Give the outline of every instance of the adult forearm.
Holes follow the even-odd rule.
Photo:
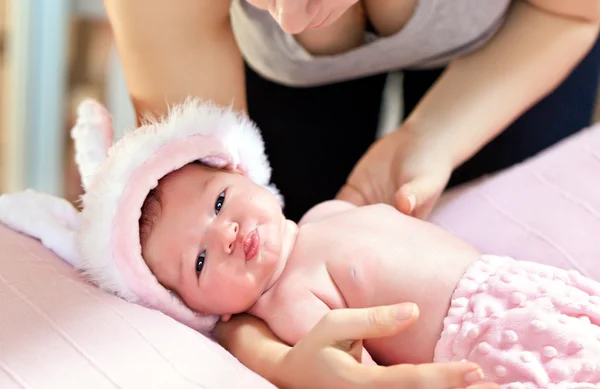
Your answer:
[[[227,322],[218,322],[215,332],[215,336],[218,342],[244,365],[280,388],[285,389],[285,385],[277,376],[278,367],[281,361],[289,349],[289,347],[276,338],[264,322],[250,315],[243,314],[234,316]]]
[[[229,1],[197,0],[178,0],[176,5],[164,0],[105,0],[105,6],[113,29],[118,50],[123,66],[126,80],[134,105],[139,116],[149,113],[160,115],[165,113],[169,105],[180,102],[189,96],[197,97],[241,110],[245,109],[246,105],[243,62],[232,32],[229,19]]]
[[[454,61],[407,119],[405,127],[419,134],[429,148],[439,155],[450,159],[456,167],[466,160],[504,129],[521,114],[554,89],[572,70],[591,48],[598,34],[598,21],[560,16],[523,2],[519,1],[513,4],[504,26],[485,47],[476,52]]]

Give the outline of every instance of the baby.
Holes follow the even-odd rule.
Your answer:
[[[595,387],[600,381],[600,284],[574,272],[507,258],[483,255],[470,245],[433,224],[406,216],[385,205],[357,207],[341,201],[328,201],[312,208],[297,225],[284,217],[280,205],[271,192],[239,173],[191,163],[163,177],[146,198],[139,223],[143,258],[160,283],[173,292],[194,311],[228,320],[233,314],[247,312],[263,319],[282,340],[295,345],[328,310],[385,305],[402,302],[414,302],[421,308],[420,324],[392,338],[366,340],[363,361],[373,360],[380,364],[415,363],[468,359],[481,365],[487,379],[511,388],[571,388]]]
[[[155,120],[127,133],[115,144],[110,116],[101,103],[82,101],[72,133],[83,189],[81,213],[49,223],[65,206],[30,207],[32,192],[15,196],[23,200],[14,219],[21,231],[32,233],[56,251],[62,241],[62,256],[99,287],[126,300],[153,308],[200,332],[209,333],[218,320],[228,320],[233,313],[248,312],[263,319],[280,338],[294,345],[331,309],[388,305],[401,302],[415,302],[422,313],[420,323],[398,336],[364,341],[363,361],[384,364],[457,361],[467,359],[480,365],[486,378],[509,388],[589,388],[600,382],[600,285],[578,274],[536,264],[482,254],[468,244],[432,224],[406,216],[385,205],[358,207],[334,200],[313,207],[297,225],[282,214],[282,198],[271,182],[271,171],[258,128],[243,114],[193,99],[173,107],[165,118]]]
[[[475,248],[433,224],[403,215],[385,204],[357,207],[341,201],[329,201],[313,207],[298,224],[285,219],[281,207],[283,199],[270,181],[270,169],[258,129],[244,116],[214,105],[191,101],[173,108],[168,117],[133,130],[113,145],[113,128],[107,111],[95,101],[85,101],[79,106],[77,123],[72,132],[84,192],[80,214],[64,200],[29,192],[1,197],[3,222],[40,239],[100,287],[129,301],[156,309],[201,332],[209,332],[219,320],[227,320],[234,314],[246,311],[263,319],[280,338],[294,345],[330,310],[387,305],[403,302],[415,302],[422,312],[420,324],[397,336],[364,341],[363,362],[386,364],[456,361],[466,359],[481,365],[486,380],[496,382],[507,388],[593,388],[600,383],[600,284],[578,273],[498,256],[482,255]]]

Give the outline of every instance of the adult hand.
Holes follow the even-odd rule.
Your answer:
[[[482,373],[477,365],[469,362],[436,363],[416,365],[376,366],[360,364],[362,339],[392,336],[410,327],[418,317],[418,308],[410,302],[396,305],[362,309],[343,309],[331,311],[298,343],[285,354],[277,369],[278,378],[277,382],[281,388],[290,389],[300,388],[313,389],[329,388],[350,389],[366,388],[375,389],[443,389],[458,388],[481,389],[499,389],[499,385],[482,382]]]
[[[351,6],[359,0],[246,0],[251,4],[261,9],[267,10],[278,23],[283,30],[290,34],[297,34],[308,29],[323,27],[330,25],[336,20]]]
[[[336,198],[360,205],[384,203],[394,206],[403,213],[423,219],[427,217],[447,184],[453,168],[450,158],[430,141],[405,126],[377,140],[359,161],[351,173],[347,181],[338,194]]]

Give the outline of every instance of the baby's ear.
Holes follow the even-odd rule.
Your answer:
[[[226,315],[221,315],[221,321],[226,322],[230,320],[232,315],[230,314],[224,314]]]

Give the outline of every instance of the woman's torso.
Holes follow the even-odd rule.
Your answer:
[[[377,37],[367,32],[366,44],[341,54],[328,56],[313,56],[299,44],[293,36],[284,33],[268,12],[255,8],[245,0],[232,0],[231,15],[232,27],[242,54],[249,66],[266,78],[285,85],[298,86],[321,85],[399,69],[416,69],[442,66],[452,59],[475,50],[487,42],[498,30],[502,24],[511,0],[482,1],[478,0],[420,0],[410,18],[400,31],[387,37]]]

